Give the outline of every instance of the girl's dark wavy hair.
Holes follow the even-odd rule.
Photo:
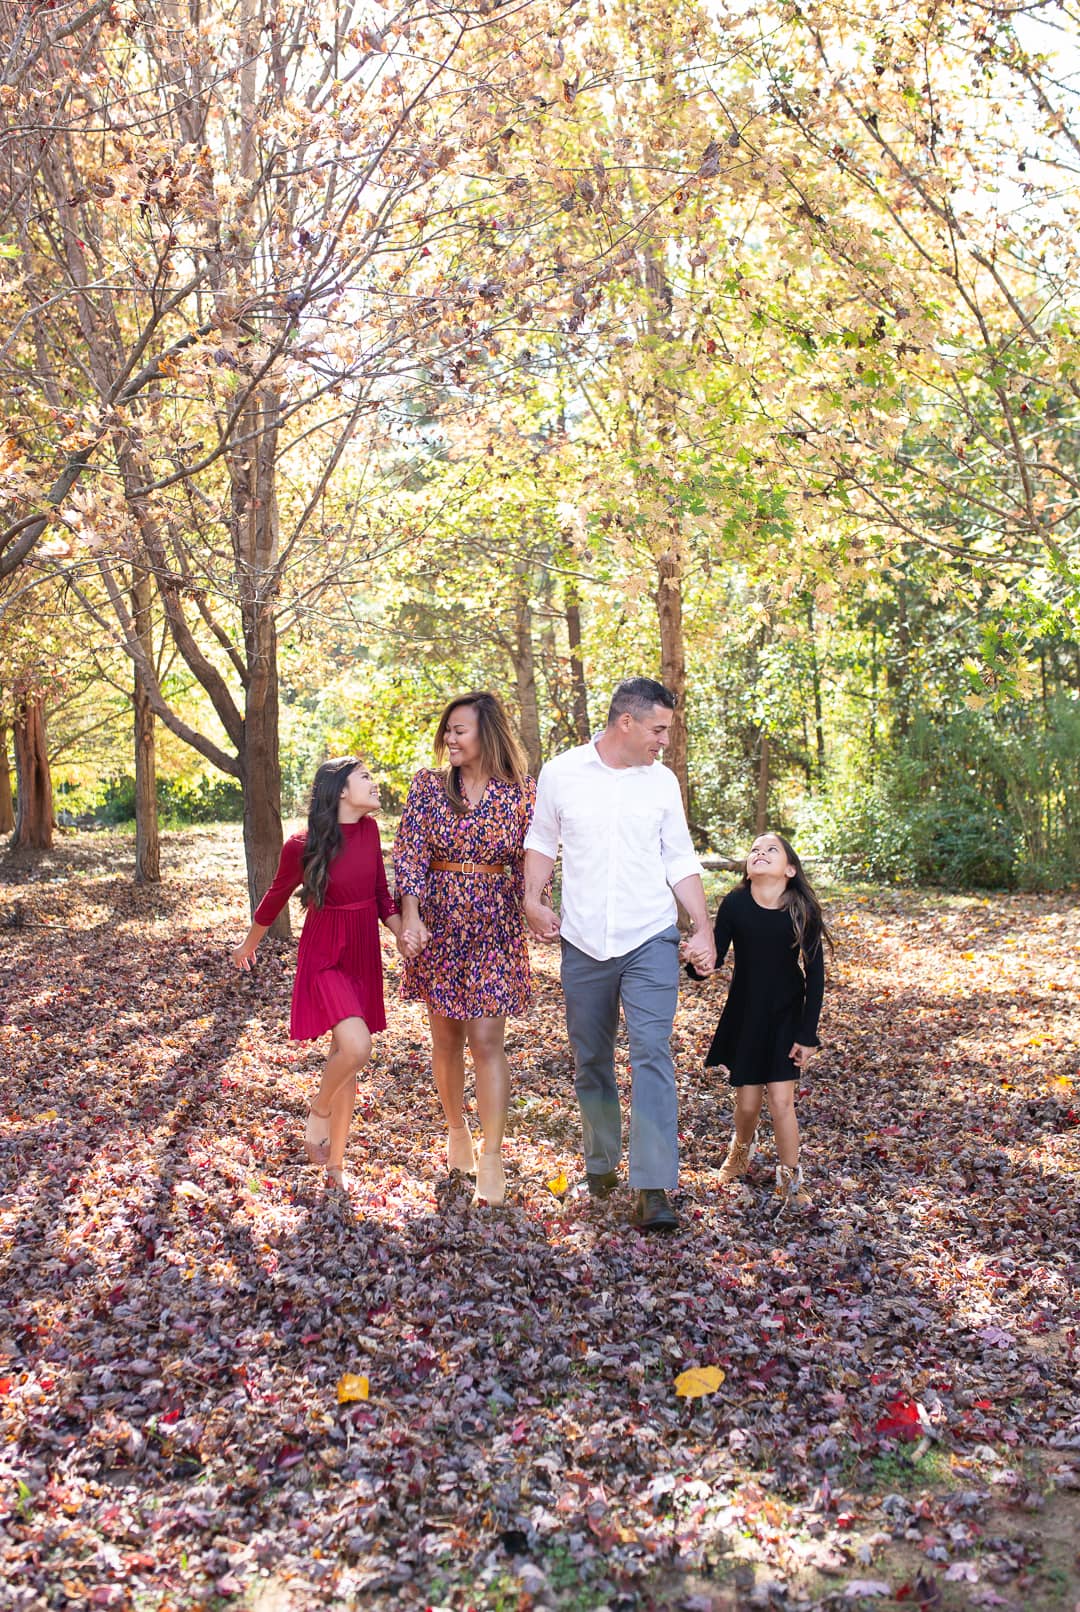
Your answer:
[[[825,942],[831,954],[835,945],[825,923],[821,905],[805,874],[800,859],[789,841],[772,830],[766,830],[768,834],[777,839],[784,851],[788,864],[796,869],[795,875],[787,881],[785,904],[791,914],[796,937],[795,943],[804,967]],[[742,884],[749,887],[750,881],[745,863]]]
[[[447,756],[447,733],[454,711],[469,705],[476,710],[482,767],[488,776],[513,784],[523,795],[528,762],[499,696],[487,691],[475,691],[454,697],[445,708],[439,720],[434,739],[434,753],[437,764],[441,764]],[[443,772],[443,785],[448,799],[459,815],[468,812],[468,805],[461,788],[459,769],[447,766]]]
[[[342,836],[338,816],[339,802],[351,772],[361,761],[356,756],[329,759],[318,767],[312,786],[308,814],[307,836],[303,857],[303,882],[300,901],[304,907],[322,908],[324,902],[330,864],[341,848]]]

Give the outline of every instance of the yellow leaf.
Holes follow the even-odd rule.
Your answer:
[[[975,955],[974,951],[966,951],[961,954],[963,960],[971,961],[974,960]]]
[[[566,1194],[569,1185],[567,1177],[564,1171],[560,1171],[556,1176],[547,1183],[549,1189],[555,1196],[560,1197]]]
[[[365,1376],[346,1373],[339,1380],[337,1386],[337,1400],[339,1404],[369,1400],[369,1379]]]
[[[691,1368],[681,1373],[675,1380],[675,1392],[678,1397],[695,1398],[714,1393],[725,1380],[725,1374],[722,1369],[712,1366]]]

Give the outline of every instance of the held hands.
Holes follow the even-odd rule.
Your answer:
[[[800,1070],[804,1070],[808,1067],[816,1052],[817,1048],[794,1043],[789,1053],[789,1058]]]
[[[714,935],[710,927],[705,927],[683,938],[679,946],[679,956],[681,961],[690,964],[699,975],[709,975],[714,971],[716,963],[716,951]]]
[[[416,959],[430,942],[430,932],[422,920],[418,919],[414,924],[404,927],[396,938],[396,946],[401,956],[407,960]]]
[[[560,925],[559,918],[547,901],[539,898],[526,896],[524,902],[524,912],[528,926],[535,938],[548,943],[558,940],[560,933]]]

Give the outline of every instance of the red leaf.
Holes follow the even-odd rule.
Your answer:
[[[892,1438],[912,1439],[922,1424],[917,1404],[905,1395],[897,1395],[890,1403],[885,1414],[875,1423],[875,1431],[880,1435]]]

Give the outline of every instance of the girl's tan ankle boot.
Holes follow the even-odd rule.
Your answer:
[[[804,1185],[801,1163],[794,1166],[778,1164],[776,1168],[776,1183],[775,1192],[781,1203],[776,1214],[778,1218],[790,1212],[799,1212],[812,1208],[813,1200]]]
[[[740,1141],[736,1134],[732,1135],[727,1154],[719,1173],[720,1182],[724,1185],[732,1184],[746,1175],[751,1161],[756,1153],[756,1135],[747,1142]]]

